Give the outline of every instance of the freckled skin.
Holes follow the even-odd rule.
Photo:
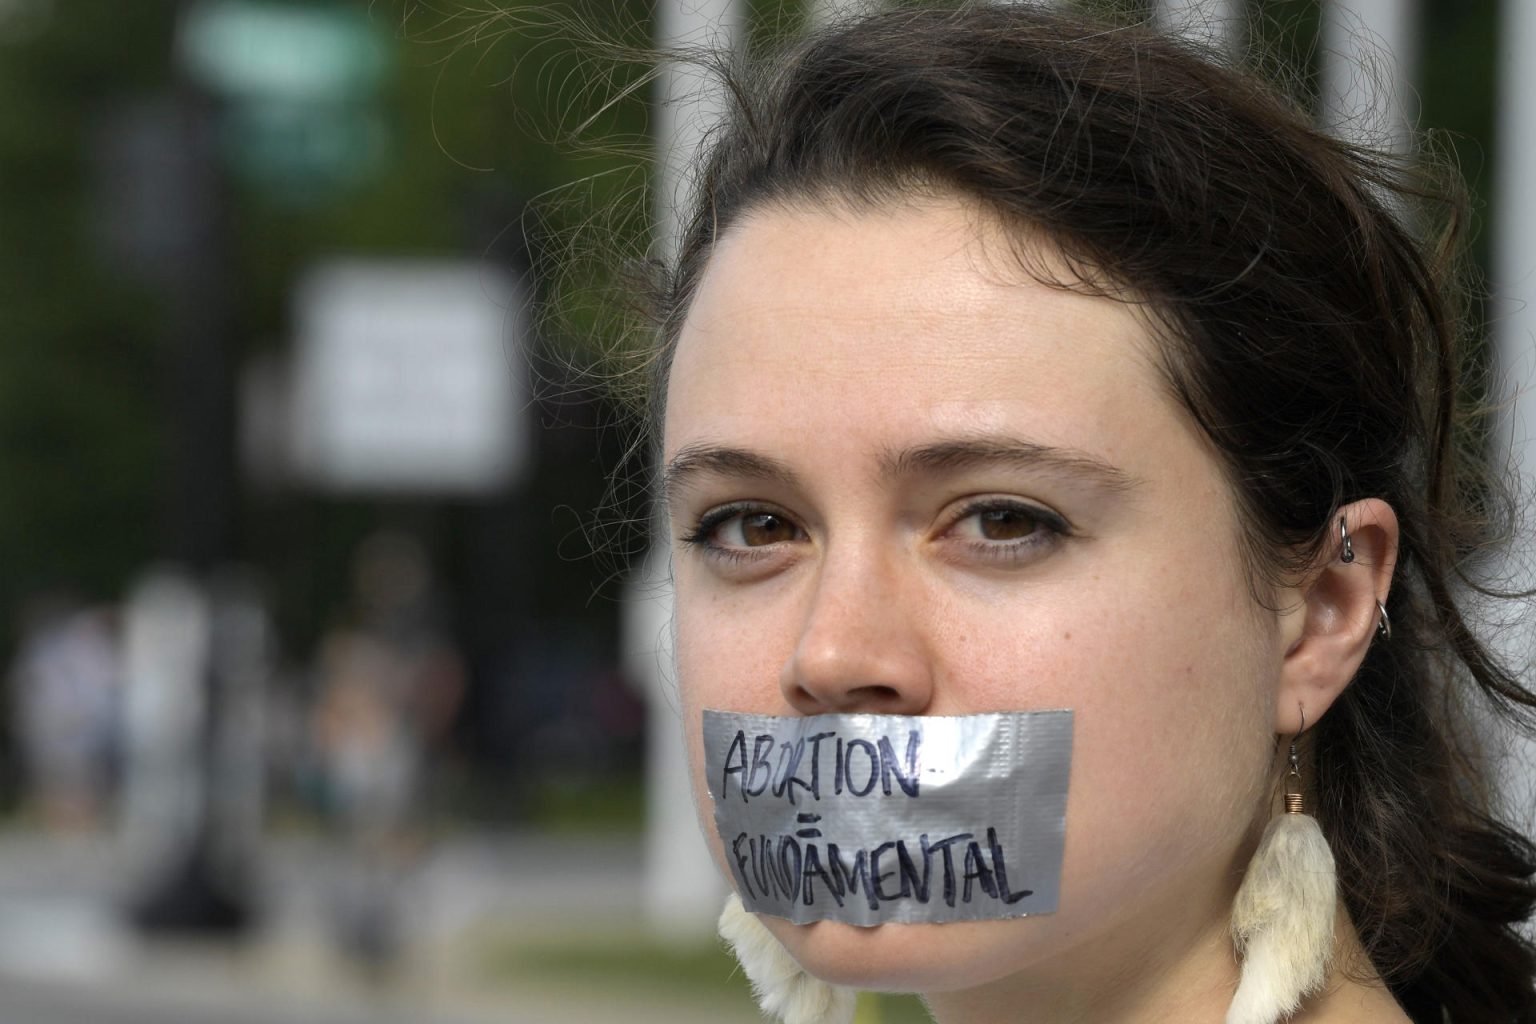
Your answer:
[[[1216,458],[1157,375],[1154,343],[1131,305],[1042,286],[1008,266],[991,226],[957,200],[855,212],[811,206],[758,212],[721,238],[683,328],[669,382],[664,457],[704,442],[765,452],[795,471],[794,487],[720,476],[691,487],[672,504],[674,535],[683,537],[709,509],[734,501],[769,501],[804,533],[746,576],[683,544],[676,553],[678,675],[702,820],[714,835],[700,770],[699,725],[704,707],[782,715],[834,710],[946,715],[1068,706],[1077,712],[1060,911],[1011,921],[866,929],[826,922],[803,926],[763,919],[806,967],[829,980],[875,988],[959,993],[964,1005],[1003,1007],[1044,985],[1171,972],[1190,949],[1230,972],[1224,926],[1245,845],[1268,814],[1277,674],[1283,651],[1274,617],[1256,606],[1239,559],[1234,504]],[[937,437],[987,430],[1091,453],[1141,481],[1129,492],[1106,496],[1006,467],[923,482],[880,478],[880,456]],[[1079,531],[1006,568],[973,558],[946,510],[977,491],[1048,505]]]

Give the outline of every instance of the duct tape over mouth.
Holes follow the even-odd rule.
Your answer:
[[[725,855],[746,909],[802,923],[828,919],[866,927],[888,923],[939,923],[1016,917],[1054,911],[1058,904],[1072,741],[1073,711],[1057,710],[945,717],[849,714],[785,717],[704,710],[703,729],[706,778]]]

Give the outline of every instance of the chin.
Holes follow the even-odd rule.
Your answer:
[[[829,983],[882,992],[940,992],[974,988],[1026,967],[1030,933],[1039,931],[1046,916],[943,924],[885,924],[867,928],[827,920],[799,926],[780,918],[764,915],[760,919],[808,972]]]

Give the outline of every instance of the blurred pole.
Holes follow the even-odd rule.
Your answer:
[[[207,779],[198,769],[197,754],[205,713],[204,671],[208,660],[211,614],[204,594],[183,572],[159,568],[146,576],[131,589],[124,608],[125,724],[125,760],[122,830],[130,861],[133,884],[143,892],[161,886],[168,862],[194,842]]]
[[[232,510],[234,485],[233,380],[228,352],[231,320],[228,291],[226,204],[215,149],[215,127],[209,100],[185,83],[174,92],[118,102],[103,117],[96,144],[98,225],[102,245],[129,274],[155,289],[164,300],[166,341],[162,364],[161,411],[166,450],[160,478],[160,556],[203,571],[229,555],[232,544]]]
[[[188,76],[182,73],[172,96],[126,109],[109,125],[103,148],[116,212],[115,242],[164,293],[168,323],[164,390],[168,459],[163,476],[162,555],[178,568],[155,575],[129,597],[128,703],[129,780],[123,828],[138,865],[138,891],[130,898],[133,920],[145,929],[224,933],[243,929],[250,915],[248,867],[256,849],[250,821],[260,816],[260,790],[249,777],[262,764],[259,736],[242,710],[261,684],[259,659],[252,660],[251,616],[246,594],[230,600],[212,575],[233,553],[235,484],[233,329],[227,199],[219,161],[215,102]],[[183,20],[198,4],[184,0],[177,5]]]
[[[624,674],[639,686],[647,705],[644,911],[651,934],[665,943],[684,946],[707,938],[724,896],[724,888],[709,857],[690,792],[684,733],[681,727],[671,641],[673,606],[668,547],[659,538],[648,552],[639,575],[629,583],[623,596],[622,646]]]
[[[1156,0],[1155,19],[1160,28],[1178,34],[1216,50],[1237,54],[1245,42],[1247,31],[1247,0]]]
[[[668,62],[660,77],[661,102],[657,108],[656,127],[660,174],[657,183],[657,235],[663,257],[671,261],[682,233],[682,213],[689,208],[687,200],[694,166],[706,131],[724,115],[727,102],[719,83],[712,81],[708,71],[684,60]],[[744,35],[744,15],[737,0],[662,0],[656,11],[656,43],[661,49],[702,50],[720,54],[730,51]]]
[[[237,931],[248,923],[251,909],[249,897],[262,821],[264,752],[262,745],[262,688],[268,675],[269,631],[264,605],[253,581],[225,570],[206,587],[182,570],[161,567],[150,572],[134,586],[125,603],[125,776],[122,830],[131,868],[130,909],[135,923],[148,930],[214,933]]]
[[[1323,0],[1321,34],[1321,95],[1324,125],[1343,138],[1405,153],[1417,112],[1408,104],[1419,55],[1419,16],[1417,0]]]
[[[633,639],[631,665],[647,690],[646,906],[649,928],[658,939],[675,944],[693,943],[711,935],[726,889],[702,837],[691,794],[684,731],[671,680],[671,657],[658,654],[656,639],[671,629],[672,609],[670,582],[670,546],[659,523],[640,579],[641,598],[625,603],[625,635]],[[700,68],[678,60],[665,65],[659,83],[661,97],[656,122],[659,171],[655,217],[660,255],[670,263],[676,256],[692,182],[690,170],[696,163],[705,133],[726,110],[723,89]],[[701,48],[718,54],[730,51],[744,37],[745,15],[739,0],[661,0],[656,13],[656,38],[659,48]]]
[[[234,381],[230,351],[233,317],[231,312],[227,204],[214,150],[212,101],[190,85],[181,86],[179,104],[187,139],[187,192],[179,198],[190,237],[170,293],[175,371],[173,406],[178,420],[173,438],[175,461],[169,481],[169,528],[164,554],[205,572],[230,556],[233,548],[234,460]]]
[[[1495,399],[1514,400],[1504,423],[1505,441],[1520,471],[1519,483],[1527,497],[1536,487],[1536,454],[1531,443],[1536,437],[1536,287],[1536,113],[1536,5],[1527,0],[1504,0],[1497,41],[1498,81],[1494,214],[1489,222],[1494,229],[1493,298],[1488,312],[1497,348],[1500,379]],[[1510,761],[1511,776],[1505,788],[1506,804],[1529,833],[1536,834],[1536,740],[1522,739],[1513,744]],[[1514,631],[1505,653],[1519,670],[1531,667],[1531,640],[1536,631],[1528,627]],[[1519,548],[1509,584],[1523,588],[1534,587],[1532,554],[1536,547],[1527,542]],[[1523,508],[1527,520],[1536,519]]]
[[[842,14],[853,9],[853,0],[806,0],[805,9],[805,23],[808,28],[814,29],[828,26]]]

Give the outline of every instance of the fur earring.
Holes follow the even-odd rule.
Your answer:
[[[755,915],[745,910],[739,896],[733,893],[728,897],[718,925],[719,934],[730,946],[748,979],[762,1012],[786,1024],[851,1024],[854,1017],[857,993],[854,989],[828,984],[805,972]]]
[[[1285,811],[1268,824],[1235,899],[1231,923],[1235,943],[1243,958],[1240,981],[1225,1024],[1273,1024],[1292,1015],[1305,997],[1319,990],[1327,979],[1333,951],[1336,881],[1334,858],[1316,819],[1304,813],[1296,740],[1291,741],[1285,791]]]

